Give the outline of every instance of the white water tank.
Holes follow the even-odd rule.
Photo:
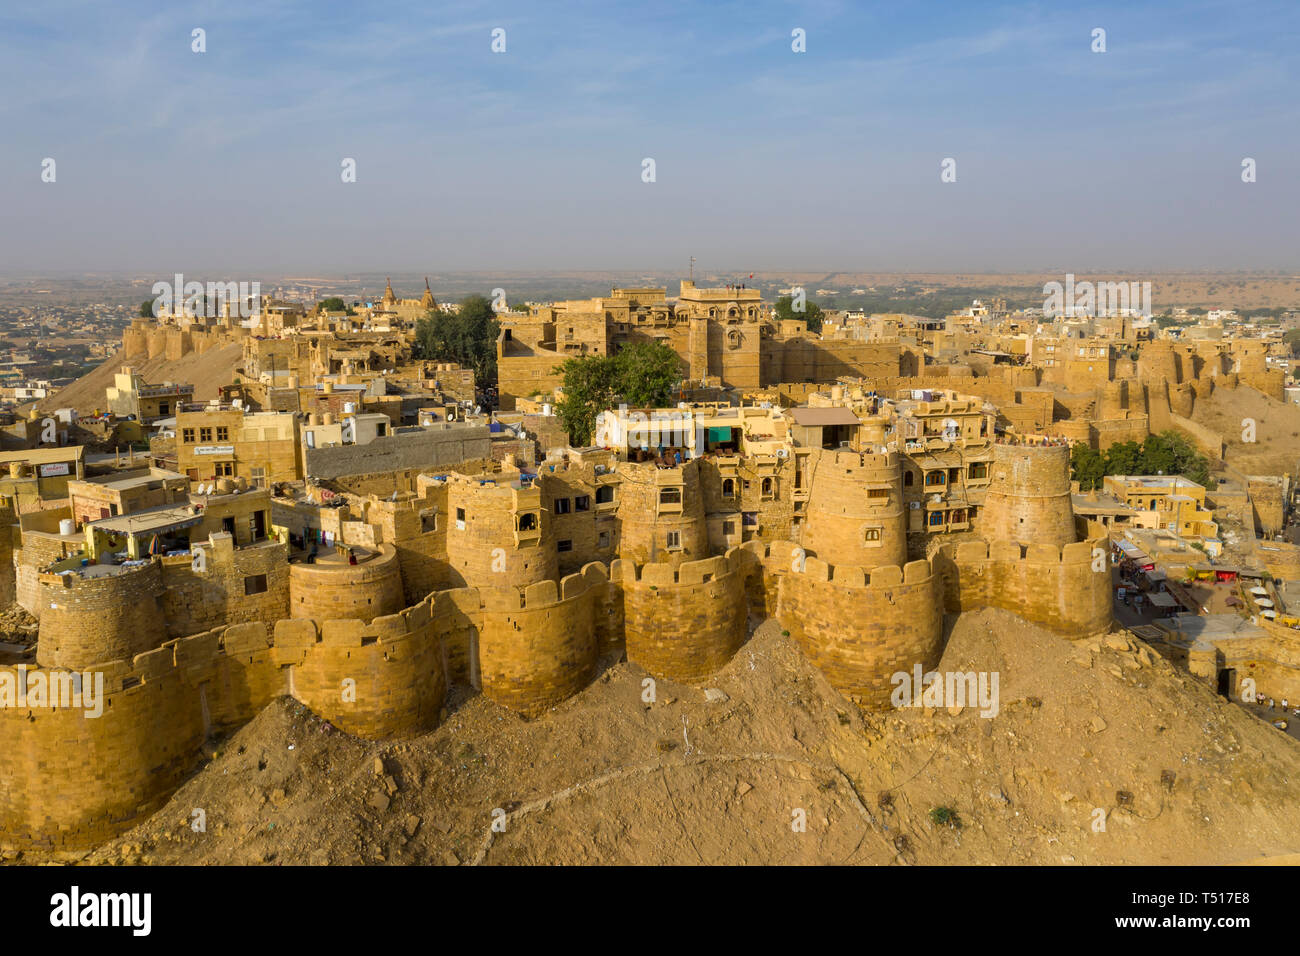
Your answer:
[[[343,405],[343,410],[344,414],[350,415],[355,413],[356,407],[355,403],[351,402],[345,402]]]
[[[59,534],[63,536],[71,535],[75,533],[75,521],[70,518],[60,519],[59,526]]]
[[[543,405],[542,409],[542,413],[544,416],[548,416],[552,415],[552,407],[549,403]]]

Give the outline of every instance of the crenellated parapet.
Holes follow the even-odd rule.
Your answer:
[[[75,669],[0,667],[0,729],[7,743],[0,751],[0,789],[8,795],[0,813],[0,832],[8,845],[88,846],[121,832],[160,806],[198,762],[203,742],[213,733],[247,722],[274,697],[288,693],[347,732],[374,739],[411,736],[437,727],[447,690],[442,636],[426,602],[372,622],[284,620],[270,628],[259,622],[239,624],[170,641],[145,653]],[[57,695],[59,686],[71,688],[74,672],[83,690],[71,703]]]
[[[1113,598],[1109,557],[1110,547],[1106,538],[1060,545],[1026,545],[978,540],[942,546],[933,559],[942,582],[943,599],[947,612],[956,613],[997,606],[1070,639],[1096,636],[1109,631],[1113,620]]]
[[[887,708],[896,672],[934,669],[943,651],[943,614],[996,605],[1072,638],[1102,633],[1110,627],[1109,551],[1101,539],[1060,546],[973,542],[945,546],[929,560],[870,566],[827,563],[790,541],[752,541],[714,557],[679,563],[591,563],[557,581],[440,590],[395,613],[368,614],[391,603],[394,585],[357,581],[357,596],[336,602],[349,616],[319,621],[285,612],[272,623],[254,619],[167,640],[163,616],[166,575],[181,571],[160,559],[99,578],[45,573],[40,583],[45,609],[35,669],[0,668],[0,790],[10,797],[0,811],[0,838],[14,846],[89,846],[121,832],[160,806],[197,764],[205,740],[243,724],[275,697],[288,694],[346,732],[370,739],[406,738],[438,726],[450,682],[466,683],[516,713],[534,718],[583,690],[594,679],[601,655],[625,648],[628,659],[660,679],[700,684],[725,667],[747,639],[749,620],[775,617],[838,691],[870,708]],[[18,687],[69,685],[74,669],[102,695],[57,707],[17,692]],[[383,579],[398,559],[385,547],[373,570]],[[99,622],[111,638],[77,637]],[[368,594],[386,595],[379,605],[358,603]],[[139,599],[120,600],[128,587]],[[342,565],[343,579],[358,566]]]
[[[768,594],[776,592],[775,616],[836,689],[865,706],[881,710],[889,705],[892,675],[902,670],[910,674],[918,664],[927,672],[937,665],[943,650],[943,608],[938,576],[929,560],[871,567],[827,564],[791,542],[772,542],[761,561]]]
[[[612,644],[609,577],[603,565],[591,562],[578,573],[567,575],[558,582],[542,581],[523,588],[485,588],[478,591],[482,602],[481,621],[477,644],[478,678],[484,695],[521,714],[534,717],[582,690],[593,679],[600,650]]]
[[[747,638],[750,579],[759,571],[753,550],[735,547],[723,555],[673,566],[665,564],[638,565],[624,560],[614,561],[610,577],[622,590],[625,640],[628,658],[657,677],[688,683],[704,681],[727,663]]]

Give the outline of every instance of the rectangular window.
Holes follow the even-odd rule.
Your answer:
[[[182,443],[191,444],[195,442],[195,428],[184,428],[182,431]]]
[[[943,523],[943,512],[932,512],[929,516],[929,526],[941,526]]]
[[[671,531],[666,533],[666,545],[669,550],[681,550],[680,532],[676,531]]]
[[[572,540],[561,540],[557,542],[557,551],[562,553],[564,552],[572,552]]]
[[[870,488],[867,497],[870,499],[887,499],[889,496],[889,489]]]
[[[603,531],[598,533],[597,545],[599,549],[604,550],[608,549],[611,543],[610,532],[606,531]]]
[[[199,431],[200,441],[204,443],[208,443],[212,441],[212,429],[209,427],[200,427]]]
[[[234,463],[228,461],[224,462],[217,462],[214,466],[214,475],[217,477],[233,477],[235,473]]]
[[[225,442],[229,440],[228,426],[216,426],[216,442]]]
[[[725,521],[722,525],[722,532],[724,536],[729,536],[735,534],[735,525],[734,521]]]
[[[251,595],[263,593],[268,590],[267,581],[267,576],[263,574],[250,576],[244,578],[244,591],[245,595]]]
[[[558,498],[553,500],[553,506],[554,514],[559,515],[565,515],[570,513],[570,507],[571,503],[568,498]]]
[[[682,500],[682,493],[680,488],[674,487],[666,487],[661,489],[659,498],[660,504],[680,504]]]
[[[574,508],[575,512],[585,512],[590,510],[591,501],[589,496],[585,495],[581,495],[574,498]]]
[[[465,510],[462,508],[456,508],[456,530],[465,530]]]

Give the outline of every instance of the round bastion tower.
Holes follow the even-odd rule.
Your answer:
[[[522,587],[558,577],[558,560],[550,513],[544,509],[539,484],[521,481],[517,475],[506,473],[501,475],[467,476],[449,475],[446,513],[447,552],[451,587]]]
[[[809,554],[836,565],[870,568],[889,565],[901,566],[907,562],[905,506],[903,497],[901,458],[894,452],[876,454],[823,450],[813,452],[808,461],[809,495],[800,543]]]
[[[675,566],[687,561],[696,561],[710,556],[708,533],[698,459],[673,468],[662,468],[653,463],[618,462],[619,477],[617,514],[620,524],[620,557],[631,560],[638,564],[665,563]]]
[[[991,541],[1007,541],[1022,544],[1042,544],[1061,545],[1077,541],[1071,498],[1070,467],[1070,447],[1064,444],[1044,446],[995,445],[995,457],[986,499],[976,518],[977,530]]]

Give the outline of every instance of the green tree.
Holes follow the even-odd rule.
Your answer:
[[[329,297],[318,302],[316,309],[317,313],[330,312],[346,312],[350,311],[343,299],[340,297]]]
[[[616,372],[616,387],[619,397],[630,406],[658,408],[669,405],[672,392],[682,379],[682,365],[677,355],[665,342],[639,342],[625,347],[615,356]]]
[[[553,371],[563,376],[563,394],[556,410],[569,435],[570,443],[577,447],[587,446],[592,441],[597,415],[621,403],[640,408],[658,408],[667,406],[682,377],[681,361],[673,350],[663,342],[640,342],[625,347],[615,356],[589,356],[568,359]]]
[[[805,319],[810,332],[820,332],[824,315],[823,309],[810,299],[805,300],[805,311],[796,313],[793,306],[792,296],[783,296],[777,299],[775,306],[776,317],[780,320]]]
[[[1300,328],[1288,330],[1283,336],[1283,342],[1287,344],[1290,348],[1292,357],[1300,357]]]
[[[1104,455],[1106,475],[1134,475],[1143,473],[1141,447],[1136,442],[1130,441],[1111,446]]]
[[[501,327],[488,299],[480,295],[471,295],[461,302],[458,312],[449,314],[438,310],[432,310],[417,322],[414,353],[418,359],[453,361],[474,371],[476,383],[480,386],[495,384],[497,375],[496,362],[496,341]]]
[[[1072,448],[1071,457],[1072,479],[1079,481],[1081,491],[1088,491],[1101,487],[1105,473],[1105,463],[1103,457],[1099,452],[1084,444],[1078,443]]]
[[[596,417],[601,412],[614,406],[618,392],[619,364],[616,357],[597,355],[567,359],[552,371],[563,376],[563,394],[556,411],[568,433],[570,444],[575,447],[586,447],[591,443],[595,428]]]
[[[141,303],[138,313],[140,317],[155,318],[154,303],[154,299],[148,299]]]

